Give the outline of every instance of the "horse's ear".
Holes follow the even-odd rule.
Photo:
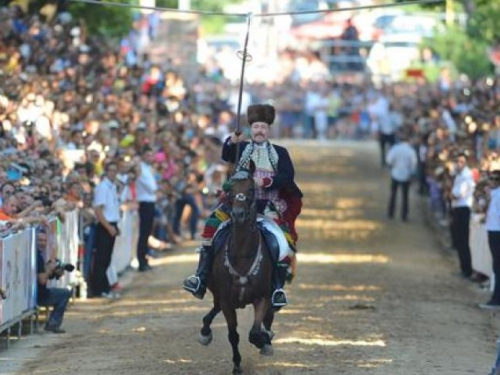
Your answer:
[[[249,165],[249,172],[252,177],[253,177],[254,174],[256,169],[256,166],[253,160],[250,160]]]

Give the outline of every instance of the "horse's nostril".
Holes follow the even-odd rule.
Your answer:
[[[243,220],[245,217],[245,211],[243,210],[233,210],[232,215],[235,220]]]

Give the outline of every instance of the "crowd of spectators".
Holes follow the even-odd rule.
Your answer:
[[[49,22],[41,15],[25,15],[19,6],[0,8],[0,193],[0,231],[5,234],[29,224],[46,224],[50,215],[57,215],[64,221],[64,212],[78,207],[81,213],[87,254],[92,252],[92,229],[96,221],[92,206],[94,189],[102,177],[104,165],[113,160],[119,165],[118,178],[123,209],[136,208],[134,180],[138,177],[141,152],[148,146],[154,151],[154,167],[159,186],[153,246],[165,248],[185,239],[194,239],[197,234],[197,226],[223,182],[226,169],[219,161],[221,139],[226,135],[233,117],[224,104],[213,99],[213,91],[220,88],[210,85],[209,79],[189,88],[175,70],[161,69],[143,57],[132,65],[127,45],[117,47],[103,40],[88,36],[84,23],[73,19],[68,13],[59,13]],[[89,268],[92,259],[86,255],[86,264],[81,265],[87,277],[92,277]],[[185,229],[186,216],[192,219]]]
[[[77,206],[82,214],[86,243],[90,245],[95,217],[92,208],[93,190],[103,174],[103,166],[112,159],[118,163],[122,203],[129,208],[136,208],[134,182],[138,174],[139,156],[146,146],[154,150],[154,166],[159,187],[154,232],[160,247],[196,237],[199,223],[210,209],[225,178],[226,166],[220,164],[220,144],[234,127],[238,93],[237,86],[222,78],[223,74],[212,61],[187,78],[178,74],[174,66],[152,64],[146,55],[138,56],[129,38],[115,45],[106,40],[89,36],[84,23],[73,19],[69,13],[26,15],[18,6],[0,8],[0,201],[0,231],[6,232],[30,223],[45,223],[47,215],[55,214],[63,218],[65,211]],[[334,80],[316,54],[285,51],[280,55],[273,82],[253,82],[245,86],[242,105],[243,115],[248,103],[272,101],[277,110],[278,125],[272,129],[278,137],[331,139],[340,137],[363,138],[378,136],[390,145],[394,142],[398,128],[409,130],[419,155],[419,192],[430,196],[431,206],[443,225],[447,223],[455,155],[460,151],[468,151],[477,181],[475,210],[485,211],[484,179],[490,170],[500,167],[499,156],[495,150],[499,141],[500,117],[493,111],[498,105],[498,87],[496,81],[451,81],[444,71],[439,84],[431,85],[421,81],[388,85],[378,90],[365,81],[356,83]]]
[[[436,85],[413,83],[405,83],[393,85],[384,89],[377,94],[367,107],[370,118],[372,131],[379,136],[381,147],[381,155],[385,154],[384,143],[395,144],[399,134],[409,135],[411,143],[418,153],[417,190],[420,195],[428,197],[430,210],[435,219],[435,224],[444,233],[450,228],[451,247],[459,249],[460,258],[467,252],[466,269],[470,269],[469,235],[457,240],[456,226],[458,218],[454,214],[457,202],[458,176],[462,171],[459,161],[470,170],[474,191],[471,207],[465,197],[462,203],[479,222],[485,223],[490,196],[492,172],[500,170],[500,156],[498,152],[500,123],[500,116],[496,110],[500,103],[500,87],[495,79],[490,78],[473,82],[462,80],[450,82],[443,80]],[[484,283],[491,274],[482,270],[467,271],[467,279]],[[468,232],[469,222],[468,215],[465,224]],[[461,266],[465,260],[461,258]]]

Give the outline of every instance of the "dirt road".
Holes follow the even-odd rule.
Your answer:
[[[498,318],[491,313],[478,310],[474,304],[485,300],[489,296],[454,276],[454,259],[439,249],[433,236],[424,224],[420,207],[425,202],[413,196],[409,224],[385,219],[388,175],[379,168],[376,145],[372,143],[339,142],[325,145],[311,144],[290,147],[298,172],[298,181],[306,196],[303,213],[298,223],[301,236],[297,278],[288,288],[291,304],[278,315],[275,321],[274,357],[264,358],[246,340],[251,323],[251,309],[239,312],[239,328],[244,369],[246,374],[420,374],[487,374],[494,358]],[[194,270],[196,258],[192,244],[156,261],[154,272],[135,275],[122,299],[114,301],[89,301],[77,303],[68,313],[65,327],[69,333],[58,339],[44,335],[14,345],[10,357],[25,360],[18,374],[229,374],[232,368],[230,347],[223,316],[217,317],[214,323],[214,342],[208,347],[202,347],[196,341],[202,317],[210,308],[211,300],[197,301],[180,289],[182,279]],[[3,359],[0,367],[13,369],[13,360]]]

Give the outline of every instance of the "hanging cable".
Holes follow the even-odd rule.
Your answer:
[[[70,0],[71,2],[82,3],[105,6],[114,6],[119,7],[140,9],[157,11],[161,11],[175,13],[193,14],[202,15],[227,16],[242,17],[246,17],[248,13],[227,13],[220,11],[211,11],[189,10],[183,10],[172,8],[168,8],[153,6],[148,6],[133,4],[129,4],[113,2],[109,1],[89,0]]]
[[[358,6],[345,8],[317,10],[267,13],[253,14],[253,17],[271,17],[289,15],[315,14],[339,12],[377,9],[381,8],[400,7],[412,5],[422,5],[443,3],[447,0],[417,0],[400,3],[393,3],[373,5]],[[219,11],[184,10],[169,8],[131,4],[127,4],[108,1],[90,0],[70,0],[71,2],[84,3],[105,6],[111,6],[159,11],[178,13],[182,13],[202,15],[215,15],[233,17],[247,17],[248,13],[231,13]]]
[[[172,8],[154,7],[149,6],[145,5],[131,4],[118,3],[110,1],[88,0],[68,0],[74,3],[81,3],[97,5],[117,7],[125,8],[129,8],[151,10],[161,11],[162,12],[179,13],[196,14],[208,16],[221,16],[246,17],[247,13],[231,13],[219,12],[207,10],[184,10]]]

